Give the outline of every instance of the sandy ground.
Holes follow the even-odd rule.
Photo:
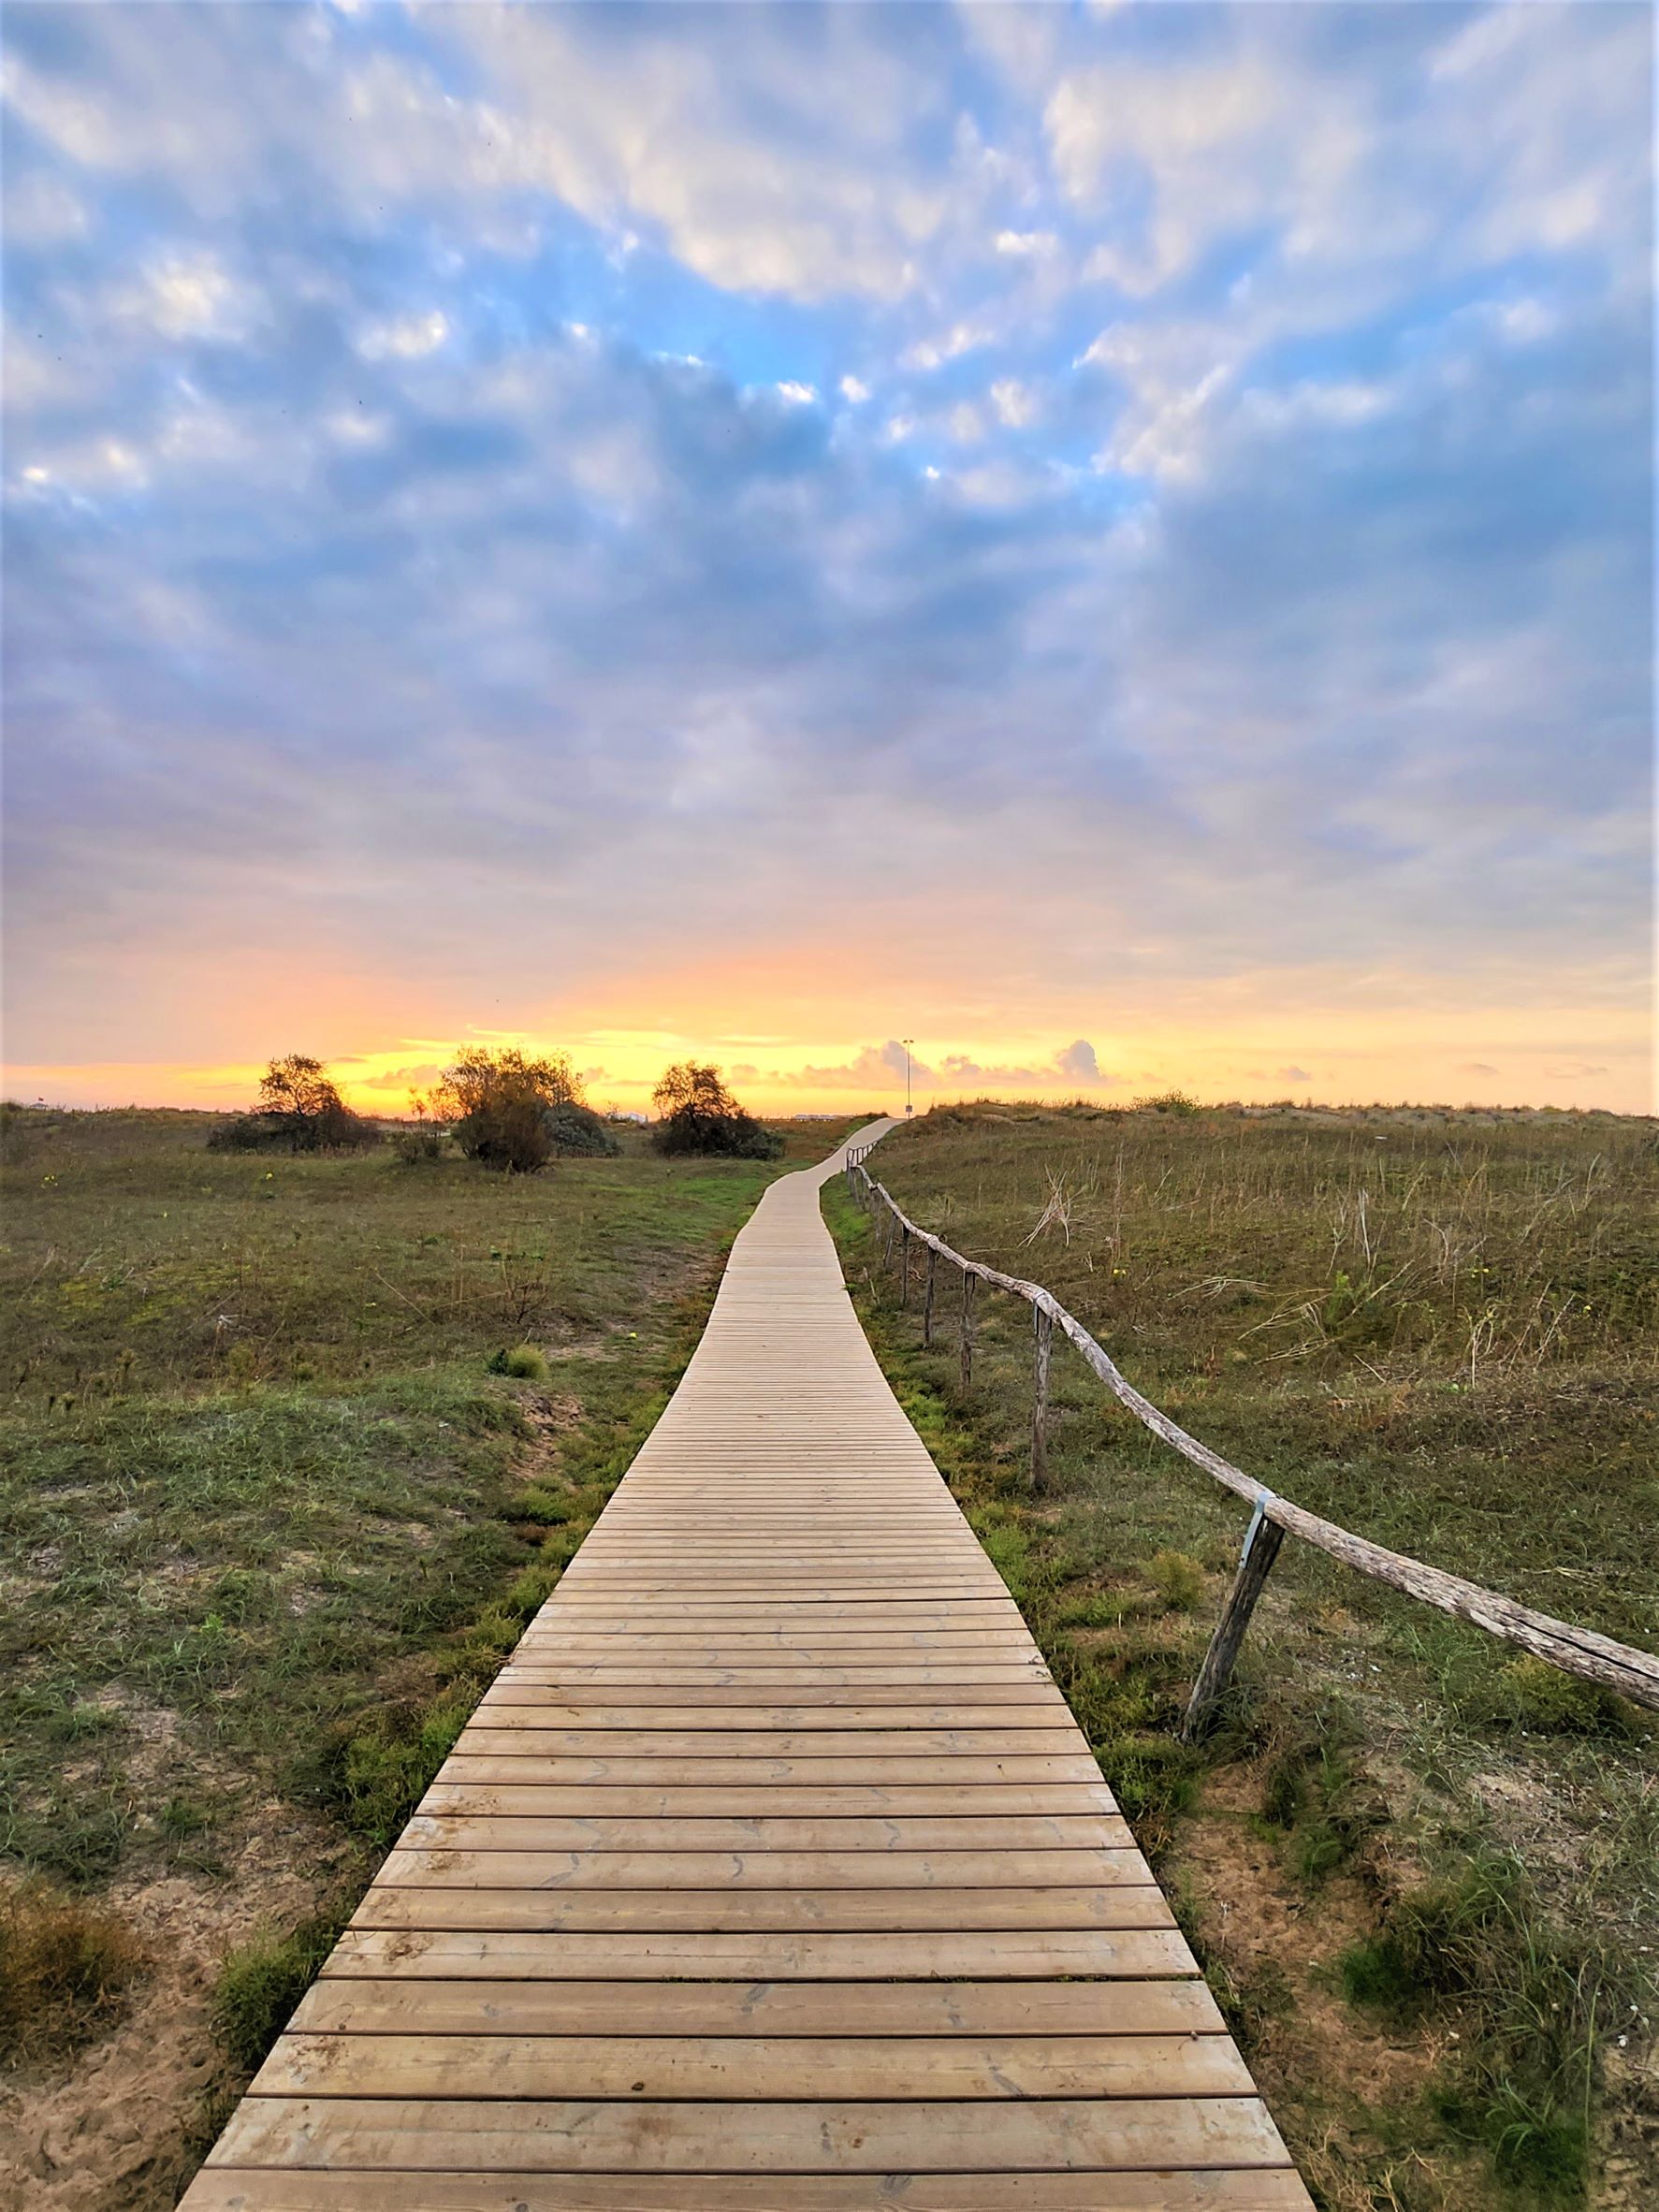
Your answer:
[[[0,2088],[0,2212],[170,2212],[196,2161],[209,2097],[225,2084],[224,2061],[209,2025],[211,1992],[222,1956],[266,1923],[286,1927],[305,1917],[324,1895],[340,1845],[322,1824],[298,1820],[292,1807],[275,1800],[252,1812],[247,1838],[230,1859],[227,1879],[194,1875],[119,1880],[102,1901],[129,1923],[153,1960],[138,1984],[130,2009],[117,2028],[65,2065],[14,2078]]]

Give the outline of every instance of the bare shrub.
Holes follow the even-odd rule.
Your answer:
[[[689,1060],[670,1066],[653,1090],[653,1102],[661,1117],[651,1139],[656,1149],[668,1157],[694,1156],[768,1159],[781,1156],[786,1140],[744,1111],[727,1087],[717,1066]]]
[[[284,1151],[296,1154],[366,1148],[383,1141],[377,1125],[346,1107],[325,1063],[308,1055],[292,1054],[271,1060],[260,1083],[258,1107],[217,1129],[209,1140],[209,1149],[219,1151]]]
[[[432,1112],[451,1123],[454,1138],[465,1155],[500,1172],[536,1172],[558,1155],[607,1156],[618,1149],[598,1115],[587,1105],[580,1080],[563,1053],[529,1059],[521,1049],[470,1047],[459,1051],[427,1103]]]

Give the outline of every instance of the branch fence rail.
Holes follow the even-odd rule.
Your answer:
[[[1643,1706],[1659,1710],[1659,1657],[1529,1608],[1487,1589],[1363,1538],[1273,1492],[1191,1435],[1132,1386],[1093,1336],[1047,1289],[965,1257],[912,1221],[864,1165],[874,1142],[847,1151],[848,1193],[867,1211],[884,1209],[882,1265],[898,1264],[900,1308],[910,1304],[911,1243],[926,1252],[922,1341],[933,1344],[941,1302],[937,1270],[941,1259],[961,1272],[961,1296],[957,1327],[961,1385],[971,1384],[977,1285],[982,1283],[1032,1306],[1034,1337],[1031,1475],[1037,1490],[1046,1482],[1050,1356],[1055,1331],[1066,1337],[1113,1396],[1165,1443],[1251,1506],[1252,1513],[1235,1576],[1189,1700],[1182,1733],[1193,1739],[1210,1724],[1224,1695],[1254,1608],[1287,1535],[1295,1536],[1355,1570]]]

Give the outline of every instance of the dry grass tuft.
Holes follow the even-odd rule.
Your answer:
[[[113,2025],[124,2010],[128,1991],[146,1963],[142,1948],[126,1926],[109,1912],[36,1881],[20,1884],[0,1896],[0,2062],[9,2066],[58,2059],[74,2051]]]

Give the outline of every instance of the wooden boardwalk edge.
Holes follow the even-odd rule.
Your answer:
[[[182,2203],[184,2212],[1309,2212],[1310,2201],[1168,1908],[1018,1613],[882,1376],[851,1308],[818,1202],[847,1151],[770,1186],[736,1241],[706,1332],[676,1394],[563,1578],[481,1705]]]

